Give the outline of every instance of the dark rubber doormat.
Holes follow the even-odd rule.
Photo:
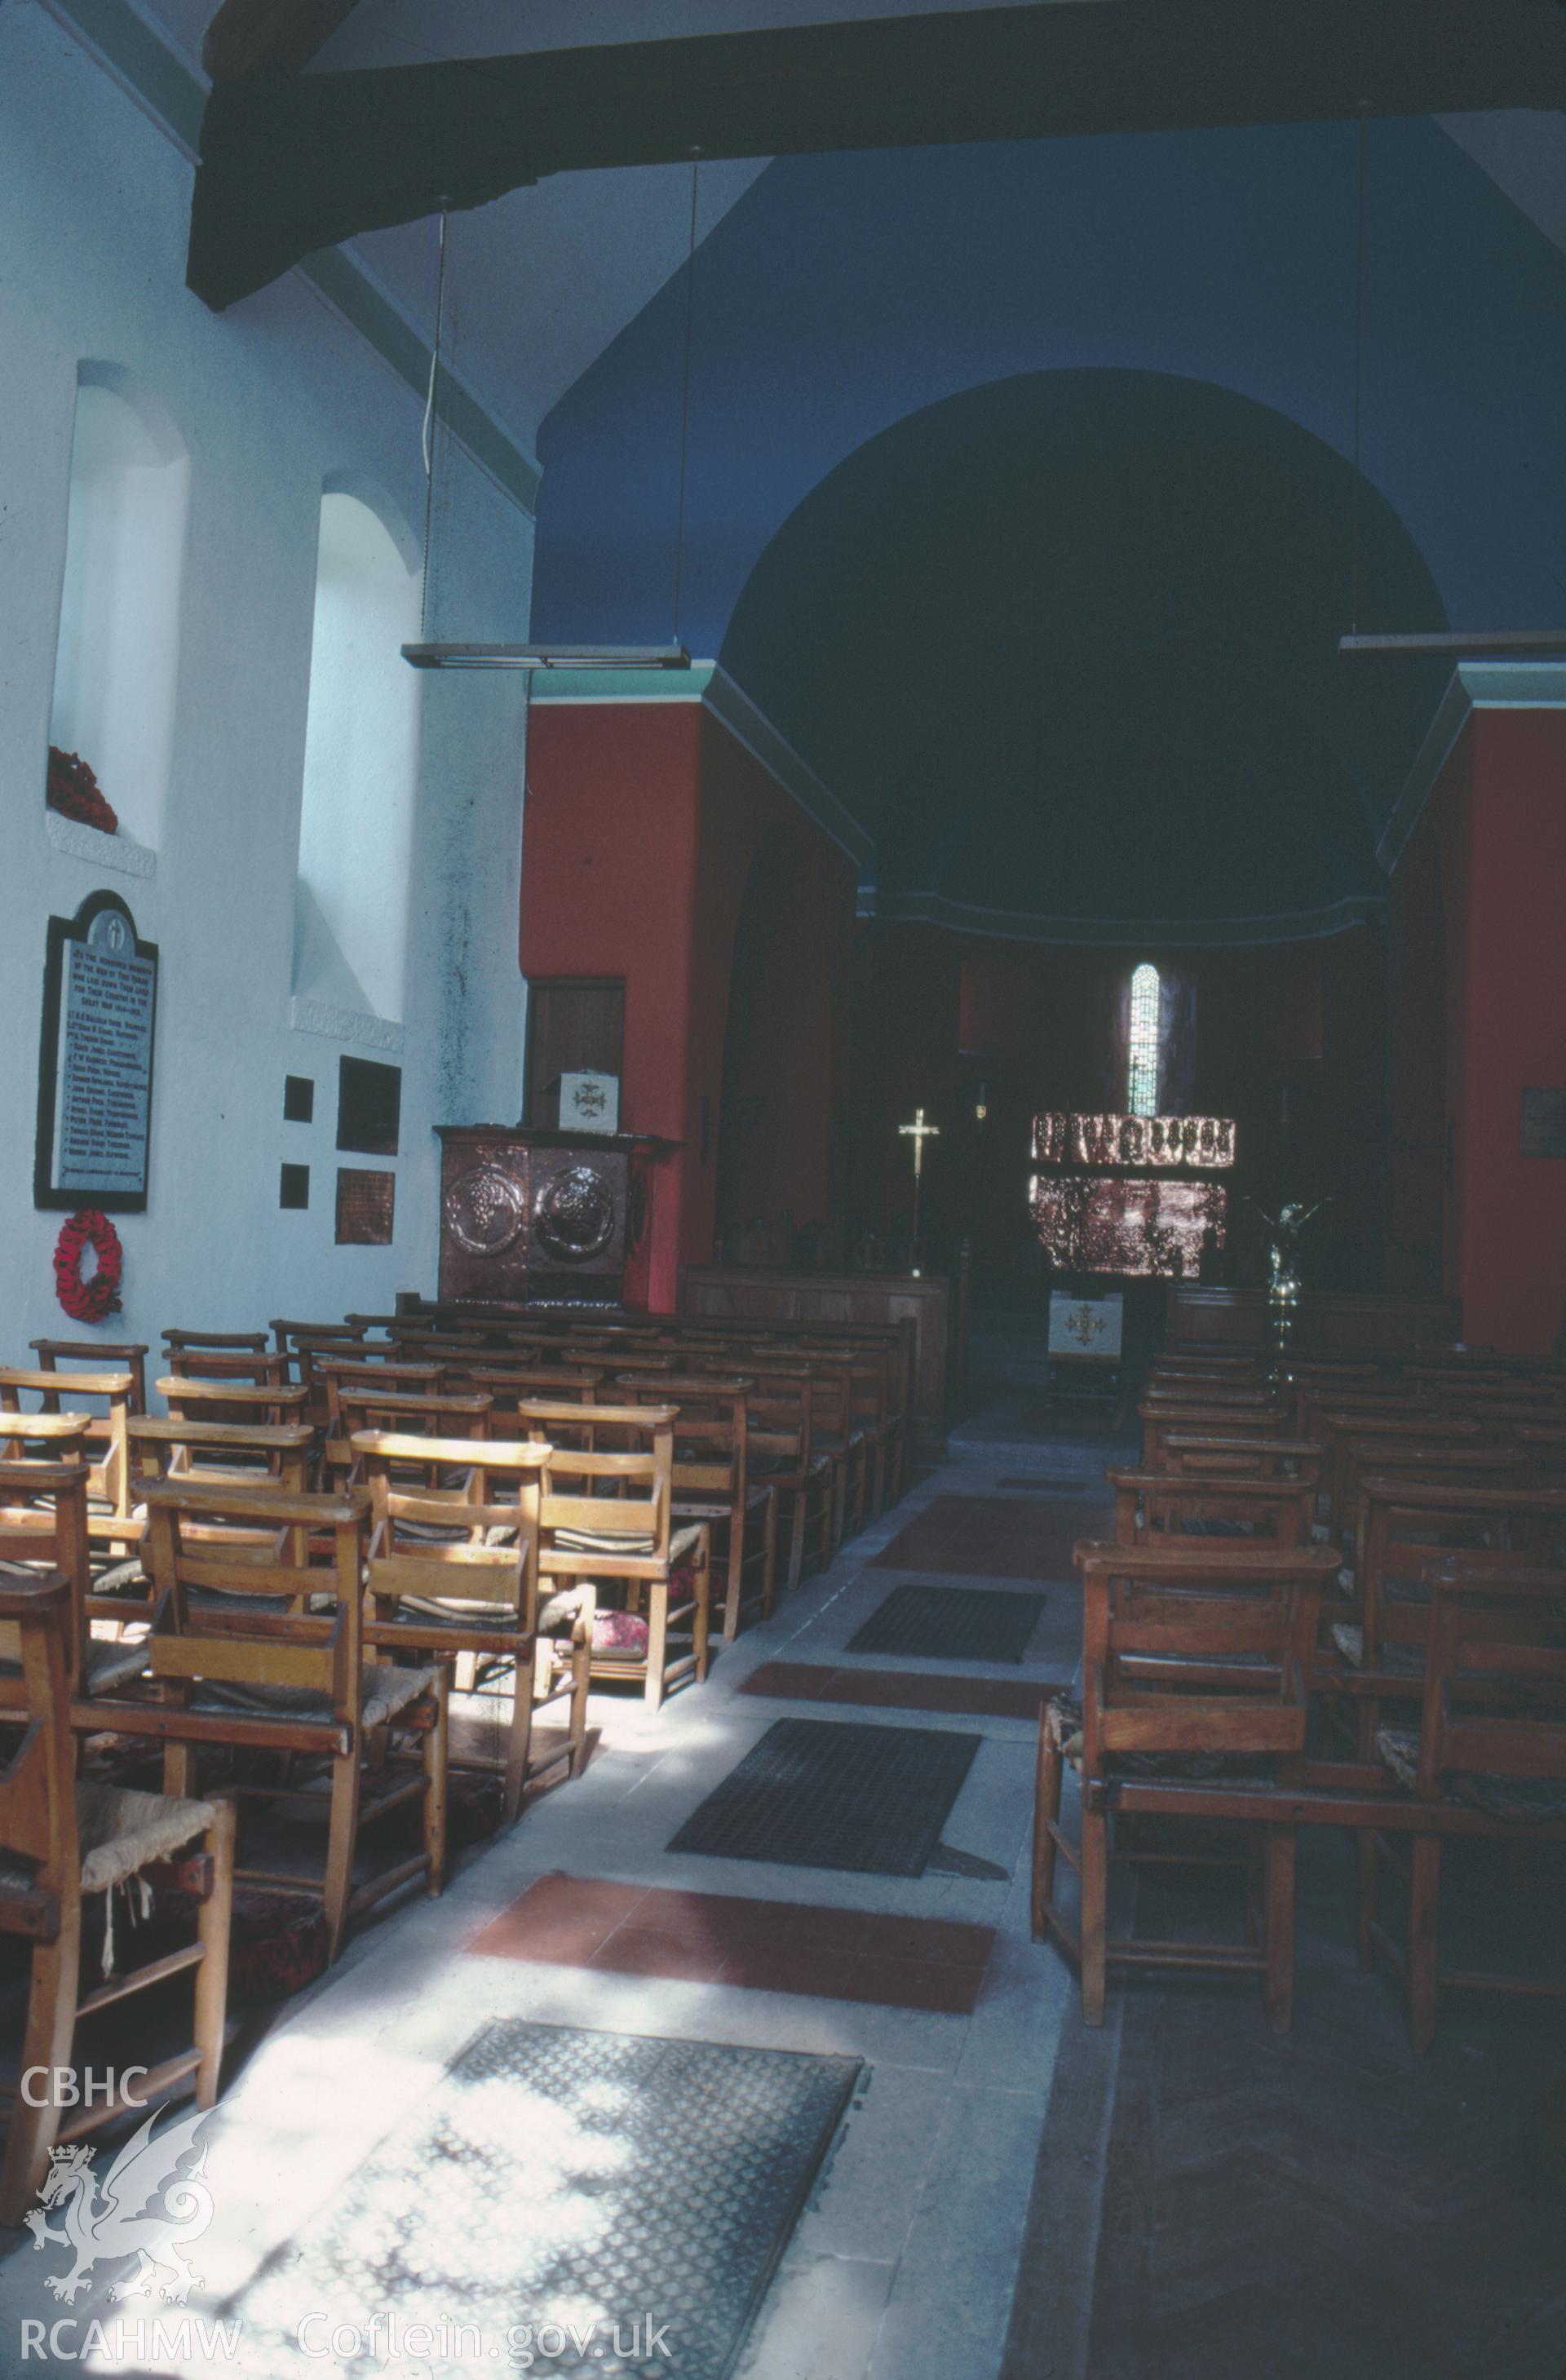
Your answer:
[[[1052,1511],[1049,1500],[994,1496],[936,1496],[867,1566],[903,1571],[1031,1579],[1070,1580],[1074,1574],[1072,1553],[1076,1540],[1108,1535],[1111,1514],[1101,1490],[1099,1499],[1064,1500]]]
[[[922,1875],[982,1739],[949,1731],[783,1718],[693,1814],[667,1846],[670,1851],[842,1871],[915,1877]]]
[[[1037,1723],[1042,1701],[1071,1690],[1065,1682],[961,1677],[950,1674],[836,1667],[820,1664],[770,1662],[760,1665],[738,1688],[742,1694],[834,1704],[911,1709],[957,1716],[1004,1717]]]
[[[322,2372],[328,2339],[335,2380],[384,2380],[389,2344],[415,2325],[430,2325],[430,2351],[412,2360],[433,2374],[528,2370],[553,2380],[727,2379],[863,2070],[858,2060],[603,2033],[512,2020],[488,2025],[328,2202],[224,2312],[244,2323],[237,2370],[285,2380]],[[357,2331],[360,2352],[335,2352]]]
[[[894,1587],[847,1644],[848,1653],[1021,1664],[1045,1603],[1042,1595],[907,1583]]]

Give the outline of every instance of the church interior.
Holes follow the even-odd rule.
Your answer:
[[[6,786],[0,1402],[0,2373],[747,2380],[1491,2380],[1566,2371],[1566,13],[1548,0],[0,0],[0,777]]]

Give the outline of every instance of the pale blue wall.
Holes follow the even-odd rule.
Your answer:
[[[0,1138],[0,1305],[12,1359],[34,1333],[74,1334],[54,1299],[50,1257],[60,1218],[31,1208],[38,1019],[46,922],[102,887],[120,892],[162,957],[150,1212],[118,1219],[127,1255],[127,1307],[103,1334],[152,1341],[166,1324],[215,1328],[385,1304],[397,1286],[434,1286],[437,1123],[519,1111],[524,1002],[516,961],[523,699],[515,681],[474,678],[427,687],[409,887],[396,1238],[390,1251],[334,1245],[336,1062],[359,1042],[296,1029],[290,1021],[294,898],[319,514],[322,486],[373,482],[404,516],[416,552],[423,516],[419,399],[297,274],[225,318],[211,316],[183,287],[191,168],[177,149],[59,24],[29,0],[0,9],[0,216],[6,230],[0,318],[0,793],[6,830],[0,996],[14,1025],[0,1060],[0,1105],[14,1127]],[[61,846],[47,828],[42,792],[64,564],[73,400],[80,358],[114,361],[153,392],[190,455],[173,761],[152,875],[132,876]],[[434,627],[481,638],[516,634],[528,613],[532,521],[455,446],[438,480]],[[278,1168],[285,1159],[311,1164],[312,1206],[305,1214],[278,1211]],[[285,1074],[316,1077],[316,1123],[283,1123]]]

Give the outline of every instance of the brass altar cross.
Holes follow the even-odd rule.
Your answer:
[[[939,1136],[940,1128],[926,1123],[924,1109],[920,1106],[917,1111],[915,1122],[899,1127],[900,1135],[913,1137],[914,1143],[913,1156],[916,1183],[919,1181],[922,1174],[923,1142],[927,1137]]]
[[[939,1135],[941,1128],[926,1123],[925,1111],[921,1104],[917,1110],[914,1123],[898,1127],[901,1135],[911,1137],[913,1141],[914,1191],[913,1236],[916,1260],[912,1269],[917,1277],[919,1271],[918,1256],[920,1195],[922,1180],[923,1146],[927,1138]]]

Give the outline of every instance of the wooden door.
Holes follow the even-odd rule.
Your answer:
[[[526,1122],[536,1129],[554,1129],[559,1123],[559,1079],[563,1072],[598,1071],[619,1076],[623,1069],[625,986],[622,978],[533,980],[529,985]]]

